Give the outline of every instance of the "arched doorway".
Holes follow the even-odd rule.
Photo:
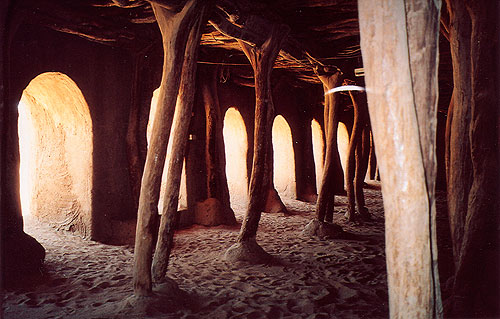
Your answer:
[[[274,181],[274,185],[280,197],[292,198],[296,198],[295,162],[292,136],[290,127],[282,115],[277,115],[274,120],[272,130],[273,155],[274,163],[274,170],[273,175]]]
[[[20,148],[20,191],[23,215],[31,214],[44,221],[63,229],[77,232],[84,236],[90,236],[91,228],[93,147],[92,142],[92,123],[88,106],[82,93],[74,81],[64,74],[56,72],[49,72],[36,76],[24,90],[18,107],[19,111],[18,129]]]
[[[311,122],[312,139],[313,151],[313,156],[315,165],[316,181],[316,185],[318,192],[321,186],[321,181],[323,176],[324,156],[325,156],[324,151],[324,141],[323,132],[321,126],[317,120],[313,119]]]
[[[163,170],[159,201],[158,202],[158,210],[161,215],[163,204],[166,185],[167,184],[168,166],[171,156],[171,150],[172,146],[169,139],[169,141],[164,168]],[[187,198],[186,181],[185,160],[183,166],[181,177],[181,181],[179,191],[178,210],[182,210],[187,209]],[[149,145],[153,123],[155,116],[157,105],[159,93],[159,88],[157,88],[153,93],[147,128],[147,142]],[[174,136],[173,132],[175,131],[175,118],[172,123],[172,127],[170,136]]]
[[[224,118],[223,133],[225,149],[226,163],[226,173],[232,208],[235,209],[242,205],[246,205],[248,198],[248,185],[247,162],[247,158],[248,144],[246,128],[244,121],[239,111],[236,108],[232,107],[226,111]]]

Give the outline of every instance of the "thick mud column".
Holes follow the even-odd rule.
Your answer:
[[[288,34],[288,27],[281,25],[273,25],[265,42],[260,47],[253,47],[239,40],[243,50],[254,69],[256,102],[255,115],[254,142],[254,150],[252,171],[249,189],[249,203],[238,238],[238,242],[229,248],[225,256],[228,261],[267,262],[271,258],[257,243],[255,238],[262,210],[264,210],[270,187],[270,167],[272,144],[272,128],[274,109],[272,99],[270,78],[274,62],[281,48],[281,44]]]
[[[152,290],[151,272],[152,256],[158,224],[158,213],[157,209],[162,175],[177,97],[180,82],[186,44],[197,9],[197,0],[188,0],[180,12],[173,12],[156,4],[152,4],[156,18],[162,34],[164,51],[164,62],[162,79],[155,118],[152,129],[151,139],[146,158],[146,162],[142,179],[139,203],[135,245],[134,264],[134,274],[133,279],[135,296],[149,295]]]
[[[435,144],[437,117],[437,87],[439,22],[441,1],[386,0],[382,1],[359,0],[358,4],[363,60],[370,117],[382,181],[382,191],[384,199],[386,239],[386,253],[389,293],[389,308],[391,318],[442,318],[442,307],[438,274],[435,217],[435,188],[436,166]]]
[[[498,270],[499,264],[499,221],[498,215],[500,197],[498,185],[499,176],[498,129],[499,125],[498,76],[498,2],[485,0],[470,2],[448,0],[447,5],[450,17],[450,41],[453,67],[454,89],[449,129],[447,192],[449,215],[455,265],[455,274],[449,300],[446,303],[446,314],[455,317],[500,317],[500,308],[498,304],[500,277]]]
[[[45,249],[32,237],[24,233],[19,188],[20,181],[19,170],[20,162],[18,128],[18,111],[17,106],[22,93],[18,91],[18,96],[8,93],[13,91],[9,82],[9,66],[11,41],[20,20],[11,14],[10,8],[14,1],[5,1],[0,4],[0,27],[3,31],[0,35],[0,43],[3,43],[0,51],[0,183],[0,252],[1,258],[0,281],[4,288],[30,280],[34,277],[39,277],[45,256]]]
[[[235,224],[236,220],[233,212],[230,206],[230,199],[225,168],[226,162],[223,135],[223,124],[217,91],[217,68],[202,67],[199,73],[201,94],[205,111],[206,123],[206,141],[205,154],[207,166],[207,186],[207,199],[202,207],[210,210],[215,215],[207,218],[215,224]]]

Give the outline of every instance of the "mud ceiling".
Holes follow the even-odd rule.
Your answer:
[[[361,79],[354,76],[354,69],[362,66],[361,53],[359,43],[359,32],[357,6],[357,0],[216,0],[216,8],[210,13],[209,22],[204,28],[201,43],[200,63],[217,64],[224,64],[231,68],[231,73],[235,82],[245,85],[251,85],[253,81],[251,69],[237,42],[231,35],[244,39],[251,43],[260,43],[272,23],[282,23],[288,25],[291,31],[275,65],[275,69],[280,69],[292,79],[291,83],[295,86],[305,86],[309,83],[320,84],[313,71],[315,65],[336,65],[351,79]],[[125,48],[133,53],[147,55],[152,47],[160,45],[161,40],[152,9],[149,2],[141,0],[86,0],[70,1],[48,0],[21,0],[18,8],[30,23],[42,25],[58,31],[77,35],[86,39],[111,46]],[[174,8],[183,0],[153,0],[162,3],[167,3]],[[451,80],[451,68],[444,66],[442,74],[447,73],[446,78]],[[440,111],[444,112],[447,107],[448,98],[440,104]],[[446,87],[441,95],[448,96],[451,92],[451,87]]]

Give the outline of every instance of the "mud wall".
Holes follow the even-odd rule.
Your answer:
[[[10,50],[10,73],[9,108],[16,108],[23,91],[31,80],[41,73],[52,71],[63,73],[73,80],[80,89],[88,104],[92,122],[93,134],[92,140],[93,146],[92,159],[93,163],[92,178],[92,238],[103,241],[109,240],[113,235],[110,231],[111,220],[122,220],[133,218],[135,214],[130,188],[126,148],[126,131],[131,98],[132,74],[130,58],[127,52],[88,41],[75,36],[60,33],[37,26],[22,24],[13,37]],[[10,145],[10,149],[15,157],[17,145]],[[17,123],[8,129],[17,131]],[[14,137],[9,143],[17,143]]]

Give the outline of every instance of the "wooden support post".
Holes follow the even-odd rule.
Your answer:
[[[361,43],[370,117],[382,181],[382,192],[384,196],[386,253],[389,293],[389,308],[391,318],[442,318],[442,309],[437,262],[435,211],[435,188],[436,166],[435,143],[437,118],[438,52],[440,1],[394,0],[373,1],[369,0],[358,0],[358,7],[361,37]]]
[[[162,175],[173,116],[175,108],[186,44],[189,33],[193,12],[196,6],[196,0],[188,0],[180,12],[174,13],[156,4],[152,4],[156,18],[162,34],[164,51],[164,62],[162,79],[155,118],[152,129],[151,139],[147,154],[141,185],[136,233],[134,256],[134,269],[133,273],[134,293],[137,296],[149,295],[152,291],[151,268],[153,247],[158,225],[158,214],[157,209]]]
[[[289,32],[289,28],[283,25],[273,25],[265,42],[260,47],[253,47],[239,40],[243,50],[254,69],[256,102],[255,115],[254,142],[254,150],[252,171],[249,189],[249,203],[238,238],[238,242],[229,248],[226,254],[226,260],[233,261],[264,262],[269,260],[270,256],[257,244],[255,239],[261,214],[264,209],[270,184],[269,150],[272,146],[271,133],[274,110],[272,99],[270,78],[274,62],[280,50],[283,41]]]
[[[367,219],[372,219],[365,205],[364,193],[363,190],[364,182],[366,175],[368,167],[369,152],[370,146],[370,130],[368,126],[365,126],[363,129],[360,143],[356,152],[356,171],[354,183],[355,190],[356,204],[358,213],[362,218]]]
[[[185,57],[176,108],[175,121],[175,133],[172,137],[172,155],[168,164],[167,183],[165,188],[164,205],[163,205],[156,247],[152,264],[153,279],[155,283],[160,283],[165,280],[170,253],[173,246],[173,239],[178,203],[180,183],[183,164],[194,100],[196,77],[196,71],[199,42],[201,34],[201,26],[203,22],[205,7],[200,5],[192,16],[193,24],[190,31],[185,51]]]
[[[373,135],[370,127],[370,141],[369,160],[369,176],[370,180],[374,180],[376,179],[377,167],[377,159],[375,153],[375,146],[373,138]]]
[[[324,221],[332,223],[333,219],[334,201],[336,188],[344,184],[343,175],[338,174],[338,166],[340,162],[337,140],[337,133],[339,118],[339,111],[338,94],[326,94],[325,108],[328,108],[328,114],[325,118],[326,145],[326,151],[324,167],[324,171],[318,197],[316,208],[317,219],[322,222]],[[329,90],[336,87],[342,83],[342,75],[339,69],[332,70],[324,70],[317,75],[322,82],[325,89]]]
[[[354,120],[352,132],[350,138],[348,152],[348,158],[346,168],[346,184],[348,200],[348,206],[346,216],[350,222],[360,218],[370,218],[364,200],[363,188],[364,178],[366,174],[367,162],[367,153],[370,147],[369,138],[369,129],[367,126],[369,121],[368,116],[368,107],[365,93],[357,93],[350,91],[349,93],[353,104],[354,112]],[[357,207],[357,214],[355,208],[355,203]]]

